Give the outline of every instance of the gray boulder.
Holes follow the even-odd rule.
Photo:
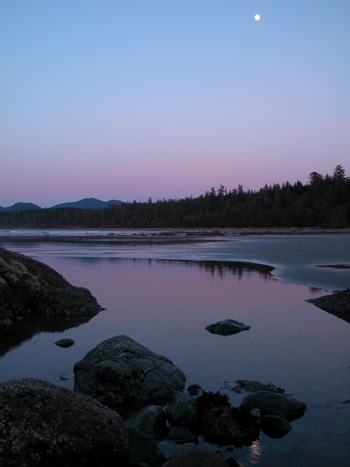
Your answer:
[[[163,465],[165,467],[227,467],[227,463],[225,458],[216,453],[203,448],[192,443],[187,443],[178,450],[172,458]]]
[[[196,401],[193,398],[188,400],[178,400],[171,403],[166,407],[166,413],[169,423],[173,425],[184,426],[191,426],[197,423],[198,410]]]
[[[100,465],[111,467],[116,465],[123,466],[128,465],[128,440],[126,426],[119,415],[90,397],[61,388],[44,381],[33,379],[25,379],[17,381],[11,381],[0,384],[0,465],[8,467],[24,466],[28,467],[41,466],[60,467],[65,466],[86,467],[93,467]]]
[[[93,316],[102,309],[96,300],[87,289],[73,286],[49,266],[23,255],[0,248],[0,308],[1,314],[7,313],[6,319],[13,322],[22,317],[27,317],[35,315],[72,317],[81,316]]]
[[[250,329],[250,326],[246,325],[245,324],[232,319],[227,319],[212,324],[207,326],[205,329],[209,331],[210,333],[224,336],[231,335]]]
[[[271,391],[258,391],[258,392],[248,395],[242,400],[240,408],[250,410],[259,409],[263,417],[266,415],[275,415],[291,420],[299,417],[303,415],[306,409],[305,403],[284,394],[269,392]]]
[[[119,410],[124,415],[150,404],[156,404],[161,405],[173,399],[175,390],[183,390],[186,377],[167,357],[156,354],[127,336],[121,335],[105,340],[85,355],[83,359],[75,364],[74,368],[75,376],[75,391],[91,395],[109,407]]]
[[[162,407],[155,405],[148,405],[139,411],[133,414],[130,418],[126,420],[127,427],[132,427],[138,430],[142,433],[153,439],[164,437],[165,432],[166,428],[166,418],[165,413]]]

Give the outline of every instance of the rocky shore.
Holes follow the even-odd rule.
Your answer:
[[[36,316],[71,318],[80,318],[84,321],[88,317],[96,315],[102,309],[88,289],[73,286],[54,270],[47,265],[18,253],[13,252],[0,247],[0,335],[8,330],[10,326],[24,318],[32,318]]]
[[[348,322],[350,322],[350,289],[348,289],[343,291],[328,295],[323,296],[318,298],[313,298],[306,301],[313,304],[318,307],[338,317],[343,319]]]
[[[219,466],[236,465],[233,457],[226,458],[220,447],[231,446],[232,450],[244,444],[249,444],[259,436],[260,430],[271,437],[279,438],[287,434],[291,429],[290,421],[303,415],[307,407],[304,403],[279,392],[264,390],[245,396],[238,407],[232,407],[226,394],[206,392],[198,385],[193,385],[184,391],[186,376],[167,358],[157,354],[126,336],[116,336],[99,344],[74,366],[76,378],[74,391],[60,388],[46,381],[30,379],[0,383],[0,464],[10,467],[65,466],[92,467],[100,464],[106,466],[164,466],[179,467],[184,465]],[[179,447],[169,460],[160,447],[163,439]],[[211,452],[197,445],[200,438],[217,445],[219,453]]]

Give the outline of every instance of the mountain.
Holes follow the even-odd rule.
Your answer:
[[[54,208],[69,208],[90,209],[103,209],[108,207],[114,205],[122,204],[122,201],[118,200],[115,200],[103,201],[93,198],[85,198],[75,202],[69,202],[58,204],[54,206],[51,207]]]
[[[11,206],[4,208],[5,207],[0,207],[0,211],[22,211],[27,210],[42,209],[42,208],[35,204],[31,203],[17,202]]]

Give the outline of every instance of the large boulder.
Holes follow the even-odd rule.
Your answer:
[[[93,467],[97,465],[110,466],[121,466],[128,465],[128,438],[126,426],[118,414],[92,398],[54,385],[44,381],[33,379],[25,379],[17,381],[11,381],[0,384],[0,465],[8,467],[24,466],[29,467],[47,467]]]
[[[80,316],[93,316],[102,309],[88,289],[73,286],[49,266],[20,254],[0,248],[0,326],[6,327],[20,318],[36,315],[73,317]]]
[[[262,416],[269,415],[275,415],[291,420],[298,418],[303,415],[306,409],[305,403],[284,394],[267,391],[259,391],[243,398],[240,408],[248,410],[259,409]]]
[[[119,411],[123,415],[150,404],[163,404],[173,399],[175,391],[184,389],[186,377],[167,357],[156,354],[127,336],[121,335],[105,340],[85,355],[83,359],[76,363],[74,367],[75,377],[75,390],[93,396],[104,404]]]

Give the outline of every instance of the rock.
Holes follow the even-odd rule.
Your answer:
[[[191,431],[187,428],[182,426],[173,426],[169,428],[168,433],[166,439],[177,443],[184,443],[192,441],[196,438],[195,437]]]
[[[74,368],[75,376],[75,390],[93,396],[107,406],[121,411],[125,415],[131,410],[138,409],[150,404],[156,404],[161,405],[173,399],[175,390],[183,390],[186,377],[168,358],[154,353],[145,347],[126,336],[116,336],[101,343],[85,355],[83,359],[75,364]]]
[[[227,320],[220,321],[210,325],[205,328],[207,330],[211,333],[220,335],[224,336],[231,335],[238,333],[242,331],[249,330],[250,326],[244,324],[232,319],[225,319]]]
[[[198,432],[204,436],[207,441],[221,445],[230,444],[241,444],[256,439],[259,433],[259,428],[256,419],[246,411],[242,411],[231,406],[226,395],[218,393],[205,392],[197,398],[198,408]]]
[[[350,322],[350,289],[346,289],[346,290],[329,295],[326,295],[318,298],[314,298],[306,300],[306,301],[311,303],[320,308],[338,317],[343,319],[348,322]]]
[[[0,384],[0,465],[8,467],[15,467],[24,466],[28,467],[41,466],[59,467],[66,466],[93,467],[100,465],[111,467],[128,465],[128,440],[126,426],[119,415],[90,397],[61,388],[44,381],[33,379],[25,379],[17,381],[11,381]]]
[[[172,459],[163,464],[164,467],[227,467],[227,463],[225,459],[220,455],[203,448],[192,443],[187,443],[178,450],[175,454]]]
[[[193,384],[189,386],[188,386],[187,390],[188,392],[191,396],[195,396],[199,395],[202,391],[202,389],[200,385],[198,384]]]
[[[261,428],[265,434],[271,437],[276,438],[280,438],[284,436],[291,430],[291,426],[289,422],[285,418],[275,415],[268,415],[263,417],[261,421]]]
[[[139,411],[133,414],[126,422],[127,426],[131,427],[136,429],[150,438],[155,439],[164,437],[166,428],[166,418],[165,413],[162,407],[155,405],[148,405]]]
[[[269,415],[276,415],[291,420],[299,417],[303,415],[306,409],[305,403],[284,394],[280,394],[267,391],[261,391],[245,396],[241,403],[241,408],[248,410],[259,408],[262,416]]]
[[[188,400],[181,400],[175,401],[169,404],[166,408],[166,413],[169,423],[173,425],[184,426],[192,426],[196,424],[197,420],[198,410],[196,401],[192,399]]]
[[[166,460],[164,453],[161,451],[156,443],[144,434],[135,429],[131,427],[128,427],[129,448],[130,454],[129,461],[130,459],[130,465],[134,466],[135,465],[141,466],[142,465],[153,467],[162,466]],[[116,463],[115,467],[118,467]]]
[[[246,391],[250,392],[267,391],[279,393],[285,393],[285,390],[271,383],[264,384],[254,380],[238,380],[236,381],[237,385],[231,389],[237,393],[241,393]]]
[[[61,339],[55,342],[56,345],[60,347],[67,348],[73,346],[75,342],[73,339],[67,338],[63,338],[65,339]]]
[[[13,321],[19,317],[30,317],[35,315],[72,317],[73,316],[93,316],[102,309],[96,300],[87,289],[73,286],[59,274],[47,265],[23,255],[0,248],[0,309],[10,311],[14,316],[8,318]]]

